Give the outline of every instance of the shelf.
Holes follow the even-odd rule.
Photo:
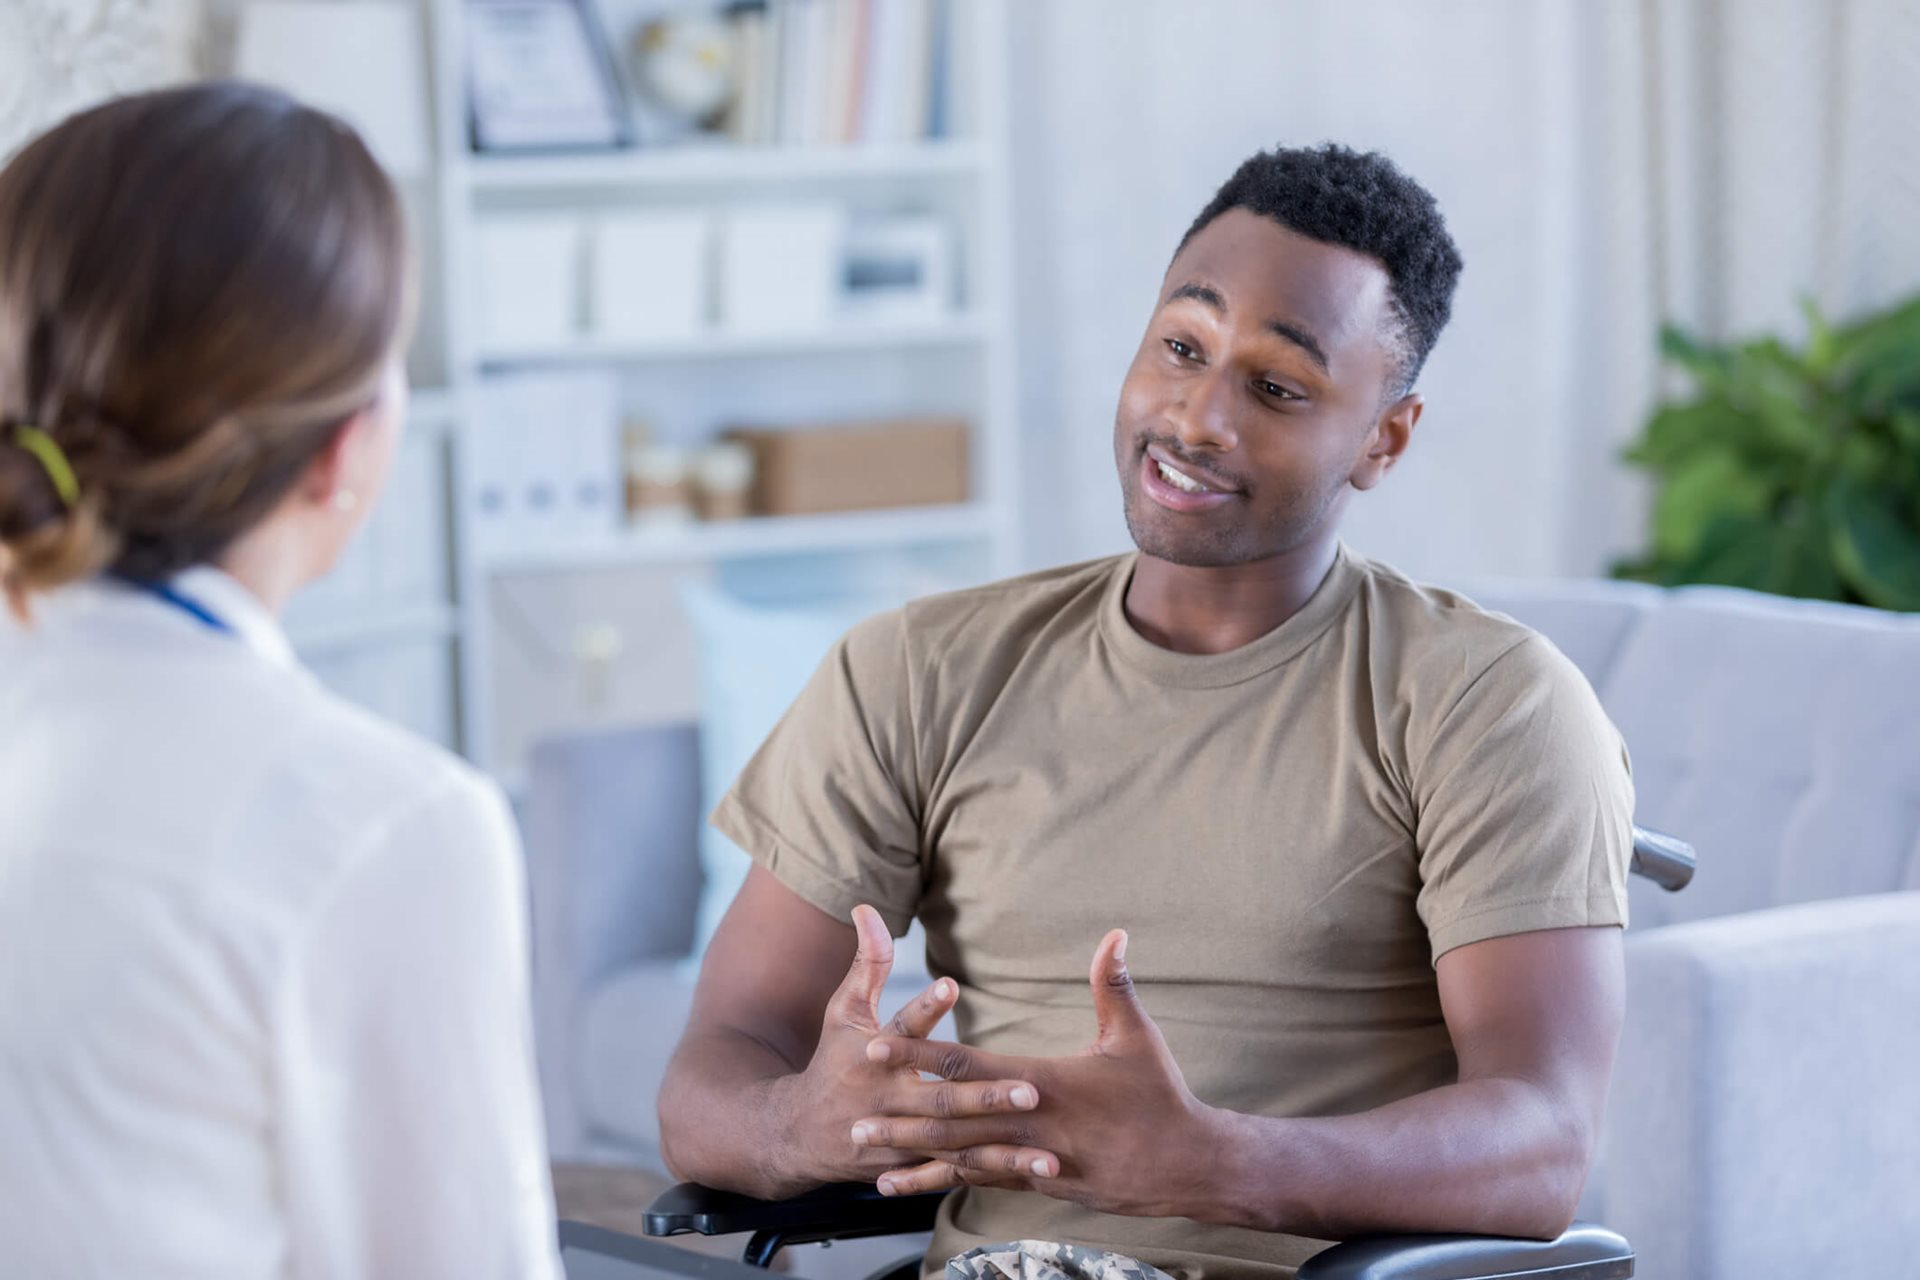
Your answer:
[[[455,178],[473,192],[554,192],[587,189],[674,185],[688,186],[965,175],[980,169],[982,151],[970,141],[933,141],[914,144],[799,147],[716,145],[679,146],[606,153],[520,156],[476,155],[454,170]]]
[[[583,337],[555,345],[482,349],[479,362],[487,368],[617,362],[649,362],[874,351],[875,352],[972,345],[984,341],[987,328],[979,315],[964,313],[936,322],[857,323],[809,333],[744,333],[719,330],[691,337],[640,341]]]
[[[429,603],[420,605],[367,609],[334,617],[292,621],[289,627],[289,637],[296,650],[305,653],[335,653],[344,650],[374,646],[392,641],[425,638],[452,638],[457,632],[457,619],[453,609],[446,604]]]
[[[992,528],[991,513],[983,505],[969,504],[810,516],[764,517],[711,523],[621,530],[590,541],[548,546],[534,544],[485,550],[478,557],[486,570],[496,574],[564,571],[638,564],[750,559],[859,549],[944,544],[987,537]]]

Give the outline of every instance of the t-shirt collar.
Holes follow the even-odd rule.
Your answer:
[[[1276,628],[1246,645],[1223,653],[1202,655],[1181,653],[1158,646],[1135,630],[1125,611],[1125,600],[1138,558],[1138,552],[1122,556],[1116,562],[1101,605],[1100,628],[1103,638],[1121,660],[1160,685],[1188,688],[1220,688],[1244,682],[1284,664],[1307,648],[1345,610],[1357,590],[1361,576],[1345,543],[1339,543],[1330,570],[1304,605]]]

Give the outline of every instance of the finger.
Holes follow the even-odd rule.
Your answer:
[[[1140,1003],[1125,960],[1128,937],[1124,930],[1114,929],[1107,934],[1096,949],[1090,972],[1090,981],[1098,1028],[1093,1048],[1100,1051],[1120,1046],[1143,1033],[1151,1033],[1152,1025]]]
[[[926,1038],[952,1007],[957,995],[957,986],[950,978],[941,978],[899,1010],[886,1026],[889,1034],[914,1038]]]
[[[834,996],[831,1008],[846,1025],[866,1029],[878,1029],[880,996],[890,972],[893,958],[893,941],[877,911],[869,905],[861,904],[853,909],[852,920],[857,936],[857,950],[847,974]]]
[[[963,1179],[976,1184],[986,1180],[1050,1179],[1059,1176],[1060,1160],[1053,1153],[1032,1147],[1006,1144],[984,1144],[937,1153],[939,1160],[954,1168]]]
[[[999,1056],[950,1042],[888,1036],[881,1036],[869,1041],[865,1055],[872,1062],[930,1073],[952,1081],[1016,1078],[1031,1074],[1030,1065],[1021,1059]]]
[[[999,1159],[983,1158],[973,1161],[978,1167],[959,1165],[943,1158],[909,1168],[895,1170],[881,1176],[876,1185],[884,1195],[904,1195],[946,1190],[963,1185],[1019,1190],[1035,1190],[1032,1174],[1012,1173],[993,1167],[1006,1161]]]
[[[956,1168],[943,1161],[930,1161],[914,1167],[893,1170],[880,1176],[876,1181],[876,1187],[884,1196],[899,1196],[949,1190],[965,1184]]]
[[[1003,1115],[1034,1110],[1039,1104],[1039,1092],[1031,1082],[1019,1080],[999,1080],[976,1082],[924,1081],[909,1072],[903,1072],[897,1084],[887,1090],[879,1101],[878,1109],[889,1116],[922,1116],[942,1118]]]
[[[989,1144],[1033,1145],[1037,1135],[1024,1117],[973,1117],[957,1119],[942,1119],[920,1116],[872,1116],[858,1121],[850,1128],[850,1139],[856,1147],[875,1147],[930,1153]]]

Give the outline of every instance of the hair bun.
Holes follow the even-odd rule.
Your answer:
[[[26,598],[96,574],[115,558],[119,539],[102,521],[97,498],[82,492],[70,507],[55,473],[37,453],[21,443],[14,427],[0,429],[0,586],[14,615],[26,619]]]

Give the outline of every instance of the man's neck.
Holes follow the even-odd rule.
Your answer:
[[[1251,563],[1218,567],[1191,567],[1162,560],[1143,552],[1138,557],[1124,603],[1127,618],[1139,634],[1156,645],[1179,653],[1219,654],[1243,647],[1279,627],[1302,607],[1323,582],[1337,555],[1337,538],[1329,532],[1298,548]]]

